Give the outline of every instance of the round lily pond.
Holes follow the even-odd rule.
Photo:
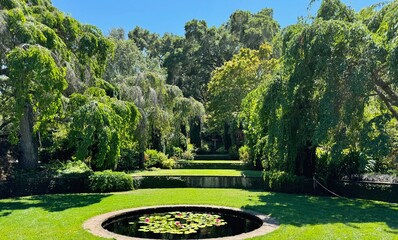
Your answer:
[[[194,205],[182,206],[163,206],[143,208],[129,209],[105,214],[92,218],[85,223],[84,227],[95,235],[105,237],[122,240],[127,239],[209,239],[214,238],[225,239],[232,238],[239,239],[261,235],[265,234],[277,228],[276,222],[269,217],[259,213],[245,210],[222,207]]]

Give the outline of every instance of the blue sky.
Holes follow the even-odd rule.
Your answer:
[[[299,16],[308,16],[307,8],[310,0],[111,0],[52,0],[53,4],[59,9],[77,19],[83,23],[95,25],[101,29],[105,35],[113,28],[124,28],[127,32],[131,30],[136,26],[139,26],[162,35],[167,32],[179,35],[184,35],[184,26],[187,21],[194,19],[205,20],[209,26],[219,26],[227,21],[231,13],[239,9],[244,10],[248,10],[254,13],[264,8],[270,8],[274,9],[274,18],[284,27],[296,23]],[[358,10],[364,7],[380,2],[382,0],[343,0],[343,2]],[[312,8],[313,14],[317,10],[320,0]]]

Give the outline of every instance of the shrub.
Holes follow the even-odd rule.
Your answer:
[[[156,167],[161,168],[165,168],[169,169],[174,167],[175,166],[175,162],[173,159],[169,159],[164,153],[156,151],[157,150],[147,149],[145,152],[145,160],[144,164],[145,168]]]
[[[235,145],[233,145],[229,150],[228,152],[230,156],[230,159],[239,159],[239,154],[238,147]]]
[[[136,151],[132,149],[122,149],[121,153],[121,157],[118,159],[117,164],[116,170],[121,171],[127,171],[137,169],[139,168],[139,153]]]
[[[199,147],[198,152],[209,152],[210,150],[210,148],[208,144],[206,143],[202,143],[200,149]]]
[[[246,164],[251,162],[249,151],[249,147],[245,145],[239,148],[239,159],[245,163],[246,163]]]
[[[350,178],[354,175],[361,174],[365,172],[365,169],[367,161],[364,158],[359,152],[350,151],[348,154],[346,154],[340,163],[340,172],[345,175],[343,176],[347,176]]]
[[[189,151],[186,151],[182,153],[181,158],[187,160],[194,160],[194,155],[193,153]]]
[[[161,167],[165,169],[171,169],[175,167],[176,163],[176,161],[174,159],[170,158],[166,158],[165,160],[161,162]]]
[[[192,144],[188,144],[187,149],[186,151],[181,154],[181,158],[187,160],[194,160],[194,146]]]
[[[133,188],[133,180],[131,176],[123,172],[113,172],[110,170],[105,170],[107,171],[99,172],[94,172],[94,174],[89,177],[89,185],[90,189],[94,192],[104,192],[121,191],[125,191],[132,190]]]
[[[76,176],[88,176],[92,174],[92,170],[83,162],[79,160],[77,161],[67,161],[66,163],[62,163],[56,171],[56,175],[57,177]]]
[[[308,191],[308,184],[311,185],[311,179],[306,179],[305,177],[299,176],[282,171],[264,171],[263,173],[263,177],[265,184],[266,189],[269,190],[285,192],[292,193],[303,193]]]
[[[173,147],[173,156],[177,158],[178,159],[182,158],[181,157],[181,155],[183,151],[181,148],[177,147]]]
[[[135,177],[134,182],[134,183],[136,187],[141,189],[150,188],[160,188],[158,187],[165,188],[178,188],[187,187],[187,179],[183,177],[167,176],[145,176],[143,177]]]
[[[225,147],[223,146],[219,147],[216,151],[218,153],[225,153],[226,151]]]

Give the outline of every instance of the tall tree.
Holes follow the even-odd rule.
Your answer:
[[[38,162],[38,153],[36,133],[42,124],[53,119],[61,106],[61,96],[67,85],[64,69],[58,67],[50,51],[42,47],[25,45],[24,47],[19,47],[11,51],[7,56],[7,62],[10,72],[10,77],[9,82],[15,101],[15,122],[19,124],[19,131],[21,138],[22,157],[19,161],[22,168],[35,168]]]
[[[192,99],[185,98],[181,90],[176,86],[166,84],[166,76],[164,70],[160,66],[158,58],[145,54],[137,47],[135,42],[131,40],[120,40],[113,38],[112,40],[116,46],[113,60],[109,61],[105,75],[105,79],[119,88],[119,96],[122,100],[134,102],[140,111],[141,117],[135,135],[138,141],[138,151],[140,155],[141,165],[143,165],[144,151],[148,148],[156,149],[162,152],[175,145],[174,137],[180,135],[181,129],[181,125],[186,125],[189,120],[195,116],[203,114],[202,111],[195,111],[203,105]]]
[[[36,1],[5,0],[0,2],[0,26],[1,40],[0,44],[1,70],[2,77],[0,100],[9,102],[0,106],[1,112],[13,117],[14,127],[20,125],[22,158],[20,160],[21,166],[25,168],[31,168],[37,165],[38,157],[35,131],[46,131],[44,124],[52,121],[60,107],[60,100],[63,93],[67,96],[76,91],[83,91],[87,86],[96,84],[96,79],[102,75],[107,58],[112,48],[107,39],[103,37],[99,30],[95,27],[82,25],[72,18],[65,15],[53,7],[48,0]]]
[[[70,135],[70,142],[76,150],[75,157],[80,160],[85,161],[95,170],[115,169],[117,165],[117,161],[120,156],[121,149],[129,149],[133,148],[135,143],[134,134],[135,128],[140,117],[138,110],[133,103],[119,100],[106,96],[105,90],[98,88],[89,88],[84,95],[80,94],[72,94],[70,101],[72,121]]]
[[[230,125],[232,124],[236,124],[238,115],[241,110],[241,103],[243,99],[248,93],[256,88],[260,84],[262,80],[268,77],[264,75],[270,75],[277,70],[278,61],[274,58],[272,58],[272,47],[268,44],[263,44],[260,48],[260,50],[251,50],[243,47],[230,61],[225,62],[223,66],[213,71],[211,80],[208,85],[209,95],[209,99],[207,107],[209,118],[211,122],[210,125],[217,129],[221,130],[226,122]]]
[[[253,92],[245,101],[246,125],[248,132],[256,136],[251,143],[252,151],[263,157],[266,169],[278,169],[301,175],[310,176],[314,174],[316,162],[316,150],[320,148],[329,154],[332,159],[341,159],[347,151],[358,152],[365,141],[371,141],[369,136],[359,135],[368,120],[363,116],[375,92],[386,103],[384,97],[393,98],[395,92],[391,74],[387,73],[389,56],[393,55],[389,44],[384,45],[380,43],[381,36],[373,33],[361,22],[355,12],[337,0],[326,0],[322,2],[317,16],[310,25],[300,24],[291,26],[284,30],[282,40],[282,71],[269,82]],[[382,9],[381,13],[395,8],[396,1]],[[394,116],[394,109],[386,105]],[[379,33],[383,32],[377,27]],[[380,90],[384,91],[381,96]]]
[[[243,46],[248,48],[255,49],[259,49],[260,45],[266,42],[271,43],[275,35],[280,31],[280,27],[277,21],[273,19],[273,10],[266,8],[257,13],[253,14],[247,11],[238,10],[231,15],[229,20],[226,25],[226,27],[239,41]]]

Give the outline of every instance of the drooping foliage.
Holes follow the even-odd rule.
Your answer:
[[[69,137],[71,145],[76,149],[76,159],[87,161],[94,170],[114,169],[115,168],[122,149],[130,149],[134,147],[134,131],[139,118],[139,114],[138,110],[132,102],[121,101],[106,95],[105,90],[98,88],[89,88],[84,95],[80,94],[72,94],[70,101],[72,122]]]
[[[312,176],[320,165],[321,159],[326,159],[329,165],[338,165],[337,161],[362,161],[364,166],[370,166],[376,161],[389,156],[393,151],[378,151],[369,147],[371,144],[390,146],[392,140],[381,125],[390,123],[395,110],[391,101],[395,94],[395,85],[386,70],[391,50],[390,43],[380,41],[384,36],[379,29],[373,32],[361,21],[359,15],[337,0],[324,0],[312,24],[299,24],[288,27],[283,31],[281,47],[282,59],[282,70],[247,96],[243,102],[244,110],[242,115],[247,135],[247,142],[253,156],[262,160],[265,168],[271,170],[281,170],[299,175]],[[395,9],[396,1],[383,8],[380,12]],[[386,113],[385,108],[391,110]]]
[[[52,55],[47,49],[37,46],[26,46],[14,48],[7,56],[7,62],[9,70],[9,78],[6,83],[10,91],[6,94],[10,94],[9,101],[13,101],[10,105],[12,108],[11,121],[17,126],[19,125],[19,132],[21,136],[21,143],[23,154],[21,161],[22,168],[34,168],[37,164],[37,144],[33,134],[39,129],[45,129],[43,125],[53,120],[61,106],[61,96],[67,85],[65,78],[65,73],[63,68],[58,67]]]
[[[45,123],[54,118],[61,106],[61,96],[67,85],[65,78],[65,70],[57,65],[56,61],[49,50],[38,45],[26,46],[14,48],[7,56],[7,62],[9,69],[9,86],[12,90],[11,95],[14,96],[13,101],[15,114],[13,116],[17,122],[22,116],[27,105],[31,105],[34,109],[35,113],[35,129],[39,129],[41,124]]]
[[[165,80],[166,78],[164,70],[160,68],[159,60],[151,58],[138,48],[134,40],[128,40],[112,38],[115,46],[116,46],[113,60],[109,61],[105,75],[105,79],[119,88],[119,96],[122,100],[134,102],[142,116],[138,125],[135,135],[139,143],[138,148],[141,160],[141,165],[143,165],[144,152],[147,148],[167,152],[174,147],[179,147],[186,146],[189,140],[186,132],[182,134],[182,128],[189,129],[189,122],[196,117],[202,118],[204,114],[203,105],[191,98],[185,98],[181,90],[176,86],[166,84]]]
[[[244,139],[246,145],[242,150],[246,159],[253,159],[256,165],[281,174],[311,176],[315,174],[339,176],[360,173],[364,171],[386,171],[396,164],[398,136],[396,125],[398,120],[398,97],[397,93],[398,65],[398,0],[369,7],[357,13],[338,0],[323,0],[315,18],[287,27],[281,32],[270,8],[254,14],[238,10],[221,27],[209,27],[205,21],[193,20],[186,23],[184,36],[166,34],[162,37],[139,27],[129,32],[126,41],[124,29],[114,29],[107,39],[97,27],[82,24],[54,8],[49,0],[0,0],[0,140],[10,138],[21,147],[21,167],[30,168],[36,167],[39,159],[43,162],[55,159],[64,160],[75,158],[90,164],[93,169],[131,169],[137,162],[144,167],[145,149],[154,149],[167,154],[191,152],[190,138],[195,138],[196,147],[200,147],[203,136],[212,139],[223,132],[225,147],[236,144],[232,138]],[[203,104],[207,105],[208,115],[206,119]]]
[[[62,112],[67,101],[61,101],[76,91],[83,91],[90,86],[98,85],[99,80],[105,69],[106,61],[112,50],[112,45],[96,27],[83,25],[74,19],[65,15],[52,6],[50,1],[28,1],[6,0],[0,2],[0,38],[1,90],[0,98],[2,102],[0,113],[4,126],[12,126],[2,130],[5,136],[14,137],[15,143],[20,139],[21,152],[20,165],[25,168],[34,168],[38,162],[38,147],[43,148],[42,141],[53,141],[52,135],[62,132],[59,127],[68,123],[69,119]]]

